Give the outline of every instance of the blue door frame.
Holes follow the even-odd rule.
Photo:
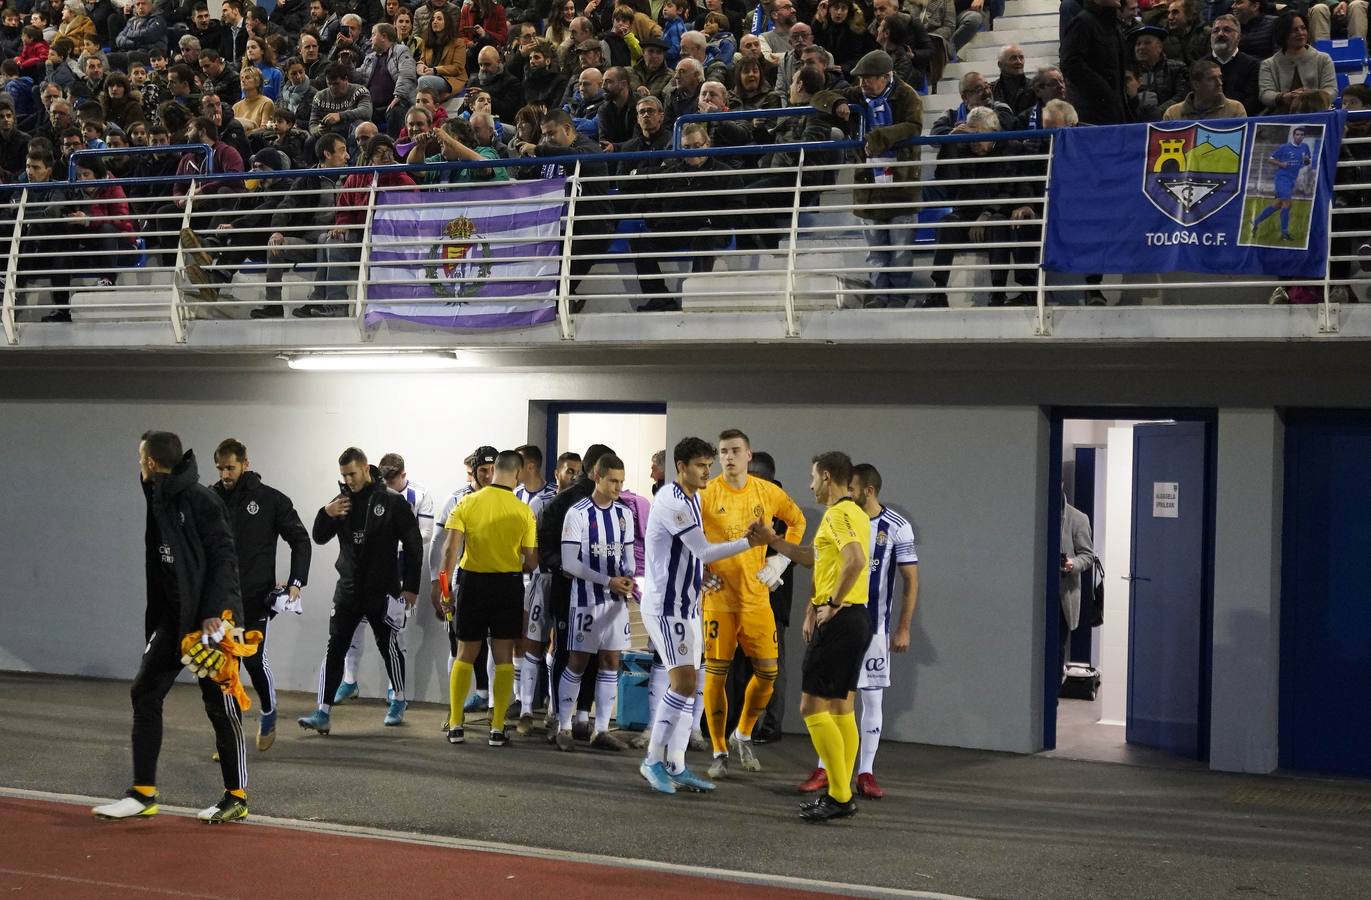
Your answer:
[[[667,407],[666,403],[635,402],[586,401],[549,401],[546,405],[546,433],[545,472],[544,477],[550,481],[554,480],[559,433],[558,418],[560,414],[571,413],[634,414],[667,414]],[[577,448],[578,453],[584,448]]]
[[[1212,665],[1213,589],[1217,423],[1217,411],[1212,409],[1148,407],[1056,407],[1048,409],[1050,425],[1048,477],[1044,486],[1047,492],[1047,560],[1057,560],[1060,552],[1060,536],[1063,422],[1070,419],[1100,420],[1145,419],[1202,422],[1205,427],[1205,459],[1206,487],[1204,501],[1203,572],[1199,685],[1199,758],[1207,761],[1209,754]],[[1060,677],[1057,671],[1059,576],[1057,566],[1047,565],[1043,668],[1043,750],[1055,749],[1057,741],[1057,698]]]

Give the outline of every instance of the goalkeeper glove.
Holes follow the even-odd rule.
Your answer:
[[[201,678],[217,675],[226,663],[226,656],[221,650],[203,643],[197,642],[182,657],[182,663],[188,666],[195,676]]]
[[[767,586],[769,590],[774,591],[783,584],[782,576],[791,562],[787,557],[777,554],[767,559],[761,570],[757,572],[756,577]]]

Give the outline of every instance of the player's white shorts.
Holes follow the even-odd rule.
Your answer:
[[[524,598],[524,611],[526,615],[525,637],[530,640],[541,643],[548,639],[552,626],[552,618],[546,603],[552,575],[539,571],[533,574],[525,591]]]
[[[873,634],[870,641],[859,678],[858,689],[879,688],[886,688],[890,686],[889,668],[890,664],[889,653],[889,636],[885,633]]]
[[[656,616],[644,615],[643,622],[653,648],[667,669],[685,666],[696,668],[701,664],[703,651],[703,639],[700,617],[687,618],[662,615]]]
[[[626,601],[612,601],[583,607],[572,606],[568,626],[568,651],[575,652],[621,651],[629,649],[631,642],[629,614]]]

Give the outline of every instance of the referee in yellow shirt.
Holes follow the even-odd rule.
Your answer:
[[[768,527],[761,527],[770,546],[799,565],[813,568],[813,594],[805,616],[802,634],[809,643],[803,662],[801,710],[814,745],[830,775],[827,793],[801,807],[801,817],[811,822],[854,816],[857,810],[850,784],[861,740],[854,716],[855,694],[870,635],[870,623],[867,615],[870,521],[864,510],[850,498],[848,489],[854,465],[843,452],[831,451],[815,456],[812,462],[811,492],[826,509],[810,546],[798,546],[775,536]]]
[[[440,581],[454,571],[460,557],[460,601],[456,610],[457,658],[451,669],[448,742],[455,744],[464,743],[463,706],[472,684],[475,662],[488,638],[495,665],[489,746],[501,747],[509,743],[504,722],[514,691],[513,647],[523,630],[523,574],[537,567],[535,520],[529,507],[514,494],[524,462],[519,452],[506,450],[497,454],[492,480],[487,486],[466,496],[452,511],[445,525],[447,535]]]

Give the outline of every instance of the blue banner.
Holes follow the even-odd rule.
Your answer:
[[[1304,115],[1191,123],[1171,122],[1058,130],[1051,165],[1043,266],[1050,271],[1099,274],[1190,272],[1212,274],[1304,278],[1323,278],[1329,252],[1329,213],[1345,113],[1339,111]]]

